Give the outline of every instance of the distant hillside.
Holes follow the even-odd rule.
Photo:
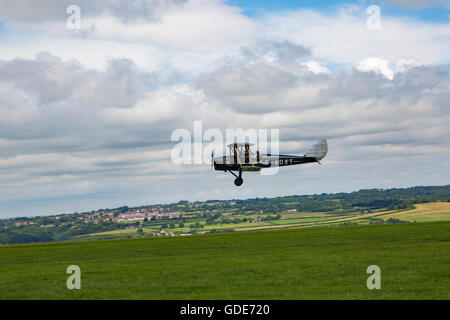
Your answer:
[[[63,241],[85,235],[97,234],[102,237],[122,237],[168,235],[195,234],[241,230],[277,225],[302,225],[321,220],[323,225],[331,221],[340,221],[337,216],[355,219],[355,214],[368,214],[382,210],[399,210],[412,209],[414,204],[432,202],[450,202],[450,185],[444,186],[424,186],[396,189],[367,189],[349,193],[299,195],[271,198],[259,198],[243,200],[211,200],[203,202],[180,201],[176,203],[163,205],[153,205],[130,208],[126,206],[112,209],[102,209],[89,212],[25,218],[16,218],[0,220],[0,243],[4,244],[38,242]],[[306,215],[309,213],[326,213],[326,215]],[[361,220],[354,223],[365,223]]]
[[[363,210],[384,209],[401,209],[409,207],[416,203],[424,203],[438,201],[450,201],[450,185],[444,186],[420,186],[405,188],[379,189],[364,189],[349,193],[342,193],[313,195],[289,196],[284,197],[241,200],[236,200],[236,205],[248,208],[258,208],[263,207],[264,210],[272,210],[275,212],[281,209],[296,209],[299,211],[304,211],[321,212],[325,211],[361,209]]]

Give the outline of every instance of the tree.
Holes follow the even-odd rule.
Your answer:
[[[119,210],[117,211],[124,213],[128,211],[129,210],[128,206],[123,206],[116,209]]]
[[[143,233],[143,229],[141,228],[140,227],[137,231],[138,234],[142,234]]]

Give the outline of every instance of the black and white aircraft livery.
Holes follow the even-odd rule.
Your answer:
[[[226,171],[230,172],[236,178],[234,182],[237,187],[243,184],[242,173],[244,171],[257,172],[264,168],[279,167],[301,164],[315,162],[320,163],[319,161],[324,158],[327,153],[328,148],[326,139],[320,139],[304,156],[286,155],[275,155],[269,154],[261,155],[259,151],[256,151],[256,154],[252,154],[250,147],[254,144],[248,143],[233,143],[228,145],[230,156],[214,157],[212,153],[212,164],[215,170]],[[232,171],[239,171],[238,176]]]

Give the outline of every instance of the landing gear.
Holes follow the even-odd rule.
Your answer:
[[[241,178],[237,178],[234,180],[234,184],[237,186],[238,186],[242,185],[243,181],[243,179]]]
[[[233,171],[228,170],[232,175],[236,177],[235,181],[234,179],[234,183],[237,187],[238,186],[242,185],[243,181],[242,176],[242,170],[239,170],[239,176],[238,176],[232,172]]]

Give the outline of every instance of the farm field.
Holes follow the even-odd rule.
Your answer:
[[[413,222],[420,222],[443,221],[450,221],[450,202],[434,202],[432,203],[428,203],[416,204],[414,209],[393,213],[383,216],[382,215],[383,219],[394,218],[406,221]]]
[[[284,212],[280,213],[281,218],[278,220],[246,222],[222,224],[204,225],[198,232],[208,233],[215,230],[236,231],[249,231],[274,229],[295,228],[323,227],[340,225],[352,223],[355,224],[367,224],[374,223],[375,219],[379,219],[383,221],[390,219],[396,219],[405,222],[419,222],[450,221],[450,202],[434,202],[426,203],[416,204],[413,209],[405,210],[380,210],[367,213],[335,213],[319,212],[315,213],[309,212]],[[134,228],[124,229],[84,235],[71,239],[74,240],[111,238],[138,237],[137,233],[138,227]],[[156,224],[146,227],[141,227],[143,232],[140,236],[145,236],[160,231],[160,224]],[[235,218],[240,218],[257,219],[258,216],[265,217],[270,215],[234,215]],[[175,232],[189,232],[189,227],[175,228],[166,231]],[[193,219],[190,223],[194,222],[205,223],[205,219]]]
[[[450,299],[450,222],[419,223],[280,230],[215,234],[199,236],[105,240],[0,246],[0,299]],[[78,265],[82,273],[82,290],[67,290],[66,285],[66,267],[73,264]],[[382,288],[378,290],[367,290],[367,266],[376,264],[382,269]]]
[[[50,215],[0,219],[0,245],[51,242],[141,238],[148,237],[200,235],[216,233],[299,228],[314,228],[334,226],[389,224],[435,221],[449,221],[450,185],[444,186],[418,186],[406,188],[374,189],[364,189],[347,193],[292,195],[269,198],[193,201],[181,200],[175,203],[143,205],[136,207],[121,206],[114,208],[103,208],[83,212],[65,213]]]

